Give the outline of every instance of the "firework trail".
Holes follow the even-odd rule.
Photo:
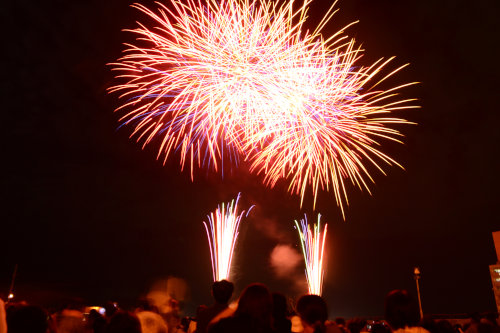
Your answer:
[[[203,222],[206,230],[210,250],[212,265],[213,277],[214,281],[218,281],[229,278],[233,253],[237,238],[240,223],[245,211],[242,211],[238,216],[237,211],[238,202],[240,198],[240,193],[237,198],[226,205],[223,203],[213,212],[207,216],[208,222]],[[253,207],[252,205],[245,216],[247,216]]]
[[[332,5],[316,29],[311,32],[304,27],[311,0],[304,0],[296,9],[294,1],[284,2],[280,5],[270,0],[189,1],[171,0],[169,6],[158,4],[156,12],[138,4],[133,6],[155,21],[156,27],[150,29],[141,24],[131,31],[138,36],[137,45],[129,44],[124,56],[113,65],[123,83],[110,88],[110,92],[119,92],[126,101],[118,110],[125,110],[120,123],[133,127],[132,136],[146,145],[155,140],[159,141],[158,155],[165,163],[170,154],[179,153],[182,168],[189,164],[192,178],[195,165],[221,170],[225,155],[232,165],[242,158],[250,163],[250,171],[263,175],[265,184],[272,188],[280,179],[288,182],[290,192],[301,196],[301,206],[307,191],[312,193],[315,207],[317,195],[320,190],[332,191],[343,215],[347,201],[346,184],[350,183],[369,192],[369,183],[373,182],[370,167],[383,171],[381,164],[400,165],[378,149],[382,138],[399,142],[401,134],[390,125],[409,123],[405,120],[390,116],[391,112],[417,107],[410,104],[414,100],[398,98],[399,90],[413,83],[382,90],[377,87],[405,66],[392,70],[387,69],[392,59],[382,59],[367,67],[357,64],[363,52],[352,39],[342,36],[346,27],[327,38],[320,33],[335,12]]]
[[[305,261],[306,269],[305,271],[309,290],[309,294],[317,295],[321,295],[322,291],[323,275],[324,277],[323,267],[324,249],[327,231],[327,223],[322,232],[321,230],[320,219],[322,215],[318,214],[318,222],[311,227],[308,223],[307,216],[300,220],[300,226],[297,220],[295,220],[295,224],[299,233],[302,249]]]

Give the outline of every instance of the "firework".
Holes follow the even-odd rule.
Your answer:
[[[342,35],[346,27],[326,39],[321,32],[335,12],[332,5],[316,29],[311,32],[304,28],[311,0],[305,0],[296,9],[294,1],[283,2],[279,5],[270,0],[260,0],[190,1],[170,0],[170,6],[159,4],[156,12],[141,5],[134,6],[154,20],[156,27],[151,29],[142,24],[132,31],[138,36],[137,46],[129,44],[125,54],[114,66],[124,83],[110,88],[128,100],[118,110],[125,110],[121,123],[133,127],[132,135],[145,146],[156,139],[159,143],[158,156],[165,162],[171,153],[178,152],[181,166],[189,165],[192,179],[194,165],[220,169],[225,156],[229,156],[231,164],[242,158],[250,163],[250,171],[263,175],[263,182],[272,188],[281,178],[289,183],[289,191],[301,196],[301,206],[307,192],[312,192],[315,207],[317,195],[320,190],[332,191],[343,215],[347,201],[346,184],[350,183],[369,192],[369,183],[373,182],[370,169],[375,168],[383,172],[382,165],[400,165],[380,150],[380,139],[399,141],[401,134],[390,125],[409,122],[389,115],[394,111],[412,108],[411,99],[398,99],[399,90],[411,84],[405,84],[384,90],[378,89],[380,83],[391,77],[403,67],[387,72],[391,59],[378,61],[367,68],[358,64],[362,51],[353,40]]]
[[[269,111],[267,118],[271,119],[281,100],[284,87],[276,80],[282,68],[290,67],[305,44],[295,41],[302,19],[297,26],[291,26],[293,17],[298,14],[292,11],[291,3],[278,8],[269,1],[208,1],[202,6],[200,2],[172,0],[170,8],[160,3],[157,13],[141,5],[133,5],[154,20],[157,27],[150,29],[143,25],[131,31],[138,35],[141,46],[129,44],[124,56],[113,67],[125,82],[110,88],[111,92],[121,92],[121,97],[129,99],[121,108],[127,111],[120,120],[125,125],[133,126],[132,135],[145,145],[155,139],[159,140],[158,158],[163,157],[164,163],[173,151],[179,151],[182,166],[188,163],[193,171],[194,164],[211,166],[217,170],[225,149],[233,159],[237,159],[242,147],[241,140],[246,140],[262,128],[261,117]]]
[[[322,215],[318,214],[318,222],[311,228],[307,220],[307,216],[300,220],[300,226],[296,219],[295,222],[299,234],[306,267],[305,271],[309,290],[309,294],[317,295],[321,295],[322,291],[323,275],[324,277],[323,266],[324,250],[327,231],[327,223],[322,232],[321,230],[320,219]]]
[[[240,223],[245,211],[237,214],[237,210],[238,202],[240,198],[240,193],[237,198],[226,205],[223,203],[213,212],[207,216],[208,222],[203,222],[206,230],[210,250],[212,265],[213,277],[214,281],[218,281],[229,278],[234,249],[236,242]],[[247,216],[253,206],[248,211],[245,216]]]
[[[267,142],[259,147],[259,151],[248,149],[247,159],[251,161],[251,170],[264,175],[264,182],[273,187],[279,179],[288,179],[290,192],[300,195],[302,204],[307,188],[312,190],[315,206],[318,190],[333,190],[338,205],[344,215],[344,205],[348,204],[345,180],[349,180],[354,185],[369,192],[369,182],[373,182],[368,164],[372,165],[383,173],[380,163],[400,165],[393,159],[379,150],[379,139],[387,139],[399,142],[400,132],[388,125],[408,123],[405,119],[383,116],[391,111],[415,107],[407,104],[412,100],[394,100],[397,91],[407,84],[384,91],[374,89],[372,80],[383,71],[391,59],[384,61],[380,61],[369,67],[359,67],[354,71],[356,61],[359,57],[359,51],[350,43],[342,53],[337,53],[327,57],[319,56],[311,62],[306,63],[307,68],[294,72],[293,87],[289,87],[287,100],[291,101],[288,106],[289,114],[282,114],[279,121],[275,120],[273,125],[250,138],[246,147],[250,148],[256,143]],[[381,79],[383,81],[402,68],[400,68]]]

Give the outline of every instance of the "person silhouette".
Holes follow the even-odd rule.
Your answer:
[[[233,293],[234,287],[233,283],[226,280],[221,280],[213,283],[212,288],[212,295],[215,301],[213,305],[209,307],[204,308],[200,307],[197,314],[196,323],[196,328],[195,333],[206,333],[208,326],[214,317],[226,309],[227,309],[229,300]]]
[[[406,290],[393,290],[386,295],[385,302],[385,319],[394,333],[430,333],[426,329],[418,326],[420,320],[420,316],[418,306],[416,302],[409,294]]]
[[[232,316],[224,318],[210,326],[208,332],[211,333],[231,333],[235,332],[244,333],[274,333],[272,325],[272,297],[267,287],[262,284],[256,283],[250,285],[245,288],[240,297],[237,308]]]

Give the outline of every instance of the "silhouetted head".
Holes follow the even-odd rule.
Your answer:
[[[288,308],[286,298],[283,294],[279,293],[272,293],[273,309],[273,317],[276,318],[281,318],[286,317],[286,316],[288,312]]]
[[[213,283],[212,289],[212,293],[215,300],[218,303],[224,304],[228,302],[232,295],[234,288],[234,284],[226,280],[220,280],[222,281],[217,281]]]
[[[109,318],[111,317],[117,312],[118,308],[116,303],[108,301],[104,304],[105,314],[106,317]]]
[[[366,325],[367,324],[366,320],[365,320],[361,318],[353,318],[347,322],[347,327],[350,333],[360,333]]]
[[[320,296],[316,295],[305,295],[300,297],[296,305],[296,309],[303,323],[307,324],[309,326],[314,328],[314,332],[325,332],[325,322],[328,317],[328,312],[326,302]]]
[[[479,312],[474,312],[470,314],[471,323],[477,324],[480,323],[481,320],[481,316]]]
[[[376,323],[372,325],[370,333],[391,333],[391,329],[387,326],[381,323]]]
[[[438,332],[443,333],[455,333],[455,329],[451,323],[447,320],[439,320],[436,324],[436,326],[438,330]]]
[[[104,332],[104,329],[106,325],[106,321],[102,315],[97,311],[95,309],[91,309],[88,316],[88,320],[86,321],[87,325],[87,327],[91,328],[93,331],[93,333],[97,333]]]
[[[336,318],[335,319],[335,323],[339,326],[345,326],[346,324],[346,322],[344,318],[342,317],[338,317]]]
[[[24,305],[16,306],[9,310],[7,314],[7,325],[9,333],[46,333],[48,326],[48,316],[46,312],[41,308],[36,306]]]
[[[245,289],[242,293],[238,302],[238,306],[235,312],[235,316],[244,316],[252,318],[264,326],[271,326],[272,310],[272,298],[271,294],[266,286],[262,284],[255,283],[248,286]]]
[[[133,314],[129,312],[119,310],[112,316],[106,328],[106,333],[141,333],[141,327],[139,319]]]
[[[393,330],[396,330],[407,326],[412,327],[417,325],[420,318],[417,304],[414,300],[408,293],[406,290],[393,290],[386,296],[385,303],[385,318]]]

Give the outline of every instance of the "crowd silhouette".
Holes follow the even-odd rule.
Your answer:
[[[212,286],[213,305],[199,305],[195,317],[181,317],[178,303],[175,299],[169,300],[169,313],[163,313],[149,304],[143,304],[131,310],[121,309],[116,303],[108,302],[101,307],[87,308],[69,305],[58,311],[51,313],[39,306],[20,302],[5,302],[0,299],[0,333],[184,333],[227,333],[231,332],[252,333],[289,333],[293,332],[314,333],[500,333],[497,314],[471,314],[470,318],[459,323],[445,319],[421,318],[417,304],[406,290],[394,290],[386,295],[384,309],[384,317],[377,321],[354,318],[347,320],[343,318],[330,319],[326,301],[318,295],[303,295],[292,305],[284,294],[271,292],[264,284],[256,283],[250,284],[241,292],[234,306],[229,303],[233,295],[234,287],[231,282],[223,280],[215,282]]]

